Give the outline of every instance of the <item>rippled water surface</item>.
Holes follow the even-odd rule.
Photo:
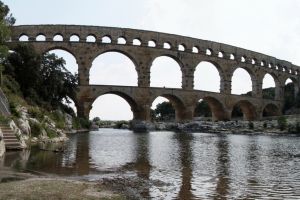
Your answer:
[[[168,132],[154,132],[139,134],[127,130],[101,129],[98,131],[82,134],[71,135],[69,140],[65,146],[65,151],[61,153],[56,153],[49,151],[41,151],[35,146],[30,150],[18,153],[7,152],[3,165],[12,167],[86,179],[100,181],[108,181],[120,183],[127,187],[129,191],[135,191],[137,197],[160,199],[270,199],[300,199],[300,157],[294,155],[300,154],[300,137],[290,136],[269,136],[225,135],[198,133],[191,134]]]

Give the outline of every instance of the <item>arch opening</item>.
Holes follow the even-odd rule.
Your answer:
[[[137,86],[138,76],[135,66],[133,62],[129,57],[122,53],[113,51],[114,52],[108,52],[101,54],[95,58],[93,62],[92,61],[92,66],[89,73],[89,83],[97,85],[114,85],[133,86]]]
[[[168,56],[160,56],[155,59],[152,63],[152,65],[150,69],[150,86],[153,87],[162,87],[177,88],[181,88],[182,82],[182,75],[181,68],[178,62],[174,59]]]
[[[178,45],[178,50],[181,51],[185,51],[185,46],[183,44],[179,44],[181,45]]]
[[[148,43],[148,47],[156,47],[156,42],[154,40],[150,40]]]
[[[297,86],[297,82],[295,79],[289,78],[287,79],[286,79],[284,87],[284,103],[283,110],[284,114],[292,114],[294,113],[293,109],[297,108],[295,107],[300,107],[300,102],[297,101],[297,98],[299,94],[300,96]]]
[[[202,99],[200,99],[197,103],[194,113],[194,117],[196,120],[207,121],[211,121],[211,117],[212,115],[211,110],[208,103]]]
[[[238,102],[234,105],[234,106],[231,113],[231,116],[233,120],[241,119],[249,121],[252,121],[256,119],[257,117],[257,115],[255,107],[253,104],[246,100],[242,100]]]
[[[209,91],[214,92],[220,92],[220,74],[217,66],[210,62],[205,61],[201,61],[196,67],[196,69],[194,73],[194,89],[201,90]]]
[[[249,91],[250,92],[252,92],[252,80],[250,75],[249,72],[242,68],[237,68],[232,75],[231,82],[232,80],[232,94],[236,94],[241,95],[241,94],[250,95]]]
[[[86,42],[95,43],[96,41],[96,37],[93,35],[88,35],[86,38]]]
[[[45,35],[41,34],[39,34],[38,36],[37,34],[36,41],[46,41],[46,39]]]
[[[212,121],[224,121],[229,120],[224,108],[222,103],[216,99],[217,98],[207,96],[199,100],[195,108],[194,115],[195,118],[199,120]]]
[[[106,43],[107,44],[112,42],[111,37],[107,36],[103,36],[105,37],[102,37],[101,41],[103,42],[101,43]]]
[[[130,120],[134,118],[134,116],[133,111],[136,106],[135,102],[128,96],[121,93],[115,92],[112,92],[101,95],[95,99],[92,105],[92,107],[89,113],[89,119],[91,120],[95,118],[95,117],[99,117],[101,121],[102,120],[114,121],[125,120]]]
[[[263,117],[279,116],[280,115],[280,111],[278,107],[276,105],[272,104],[268,104],[264,107],[263,112]]]
[[[167,49],[171,49],[171,44],[167,42],[166,41],[163,45],[163,48]]]
[[[70,40],[68,41],[73,42],[79,42],[80,40],[79,36],[74,34],[70,36]]]
[[[19,38],[19,41],[24,42],[25,42],[29,41],[29,37],[28,36],[23,34],[23,36],[22,34]]]
[[[119,37],[117,40],[117,44],[122,44],[122,45],[126,44],[126,39],[123,37]]]
[[[275,82],[273,76],[268,73],[266,74],[265,75],[263,79],[262,88],[262,94],[263,98],[267,99],[271,99],[274,100],[275,98]]]
[[[137,46],[141,46],[141,40],[139,39],[134,39],[133,41],[133,45]]]
[[[56,54],[55,55],[59,58],[63,58],[65,62],[65,64],[64,66],[66,70],[70,72],[74,76],[78,74],[78,65],[76,59],[72,54],[65,50],[57,48],[54,48],[44,53]]]
[[[195,53],[199,53],[199,48],[198,48],[194,46],[192,49],[192,52]]]
[[[210,49],[206,49],[206,55],[207,55],[211,56],[212,54],[212,50]]]
[[[234,54],[230,54],[230,60],[235,60],[235,55]]]
[[[185,116],[185,109],[183,104],[181,100],[177,97],[173,95],[167,94],[165,94],[160,96],[156,97],[152,103],[151,110],[151,119],[154,121],[172,121],[176,120],[177,121],[181,121]]]
[[[224,53],[223,52],[219,52],[218,55],[219,58],[223,58],[224,57]]]
[[[244,56],[241,57],[241,62],[246,62],[246,57]]]
[[[55,36],[54,34],[53,41],[58,41],[59,42],[63,41],[63,36],[60,34],[56,34]]]

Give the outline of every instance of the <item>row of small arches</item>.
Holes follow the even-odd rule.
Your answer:
[[[246,63],[263,67],[292,74],[298,75],[297,70],[293,71],[285,66],[282,66],[278,64],[273,64],[272,62],[268,63],[265,60],[259,61],[255,58],[249,58],[245,56],[241,56],[239,57],[233,53],[227,55],[222,51],[220,51],[215,54],[211,48],[207,48],[203,53],[208,56],[213,56],[214,54],[218,57],[221,58],[239,61],[239,62]],[[108,35],[101,37],[101,43],[108,44],[112,43],[112,38]],[[94,35],[88,35],[84,41],[85,42],[96,43],[97,39]],[[62,42],[64,41],[64,37],[60,34],[56,34],[51,40],[53,41]],[[80,37],[75,34],[70,36],[68,42],[80,42]],[[117,44],[124,45],[128,44],[128,42],[125,37],[119,37],[116,42]],[[154,40],[150,40],[143,46],[153,47],[157,47],[157,42]],[[45,34],[40,34],[36,36],[35,41],[47,41]],[[168,49],[174,49],[173,45],[169,42],[164,42],[161,48]],[[140,39],[136,38],[130,44],[136,46],[142,46],[142,42]],[[187,51],[185,44],[180,44],[176,46],[178,51]],[[26,42],[24,41],[29,41],[29,37],[25,34],[23,34],[19,37],[19,41]],[[197,45],[192,48],[192,53],[196,54],[201,52]]]

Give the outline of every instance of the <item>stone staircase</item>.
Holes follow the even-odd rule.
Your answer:
[[[3,134],[3,140],[5,144],[6,149],[9,150],[19,150],[23,148],[21,146],[19,140],[16,136],[14,132],[9,125],[4,123],[0,123],[0,128]]]

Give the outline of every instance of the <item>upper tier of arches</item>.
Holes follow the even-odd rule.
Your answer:
[[[106,43],[137,46],[162,49],[173,51],[177,51],[186,53],[199,54],[230,60],[234,60],[238,63],[243,63],[266,68],[293,75],[300,75],[300,68],[287,61],[277,59],[273,57],[252,51],[225,44],[204,40],[170,34],[149,31],[121,28],[89,26],[67,25],[24,25],[20,26],[12,26],[12,36],[10,41],[42,41],[73,42]],[[56,39],[58,35],[60,37]]]

